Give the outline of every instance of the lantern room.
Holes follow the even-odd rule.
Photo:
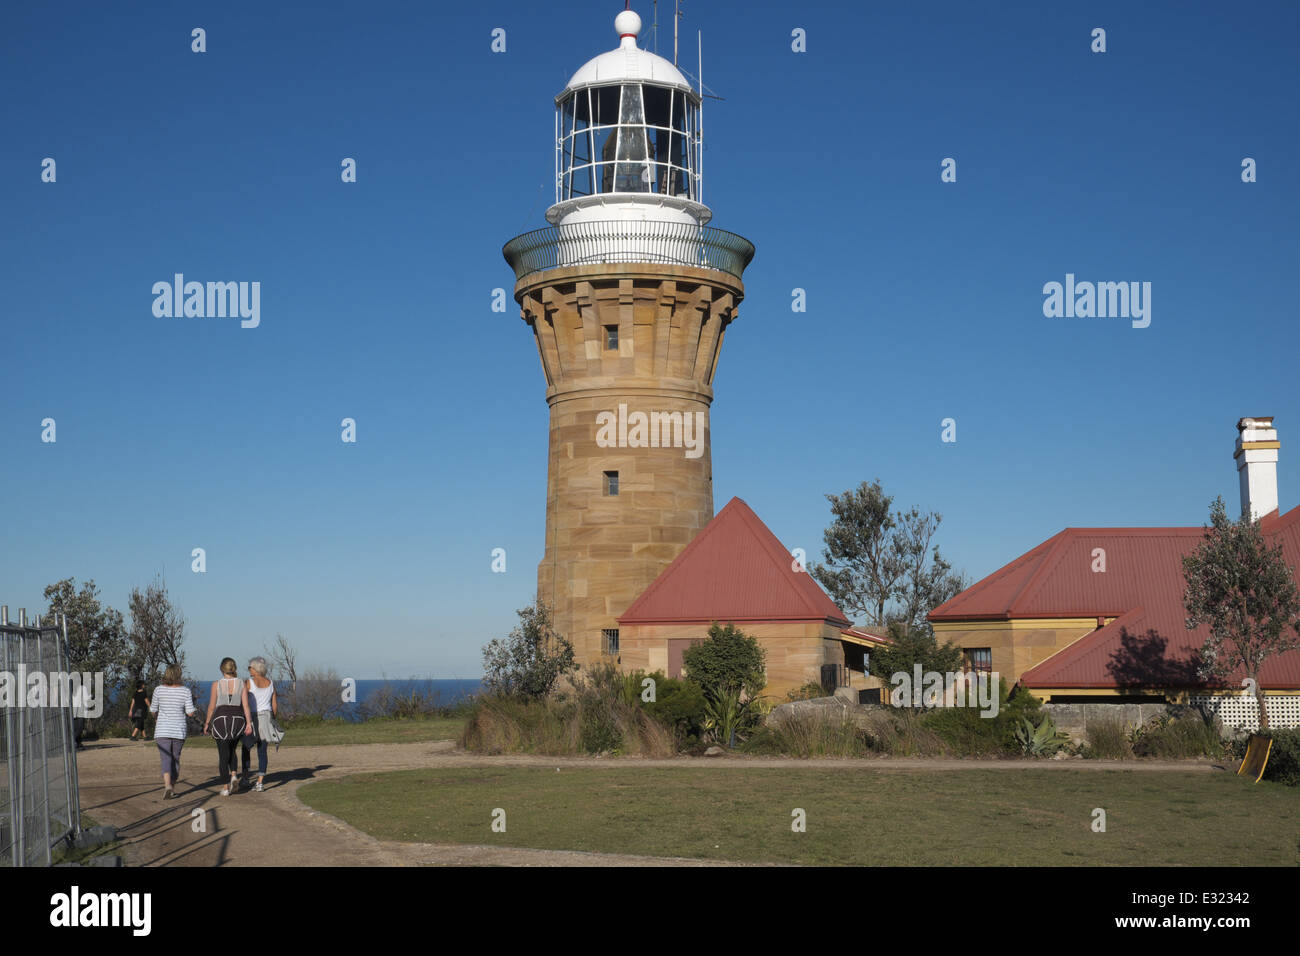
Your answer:
[[[553,225],[600,220],[655,220],[703,225],[712,216],[701,200],[701,97],[672,63],[635,45],[642,23],[637,13],[625,9],[614,22],[621,41],[618,48],[594,58],[577,71],[556,99],[556,202],[546,215]]]

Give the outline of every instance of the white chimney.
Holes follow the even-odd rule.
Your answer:
[[[1235,457],[1239,474],[1242,514],[1257,520],[1278,510],[1277,467],[1279,443],[1273,424],[1273,417],[1241,418],[1237,425],[1239,433],[1236,443]]]

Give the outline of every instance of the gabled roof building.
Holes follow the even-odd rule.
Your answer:
[[[953,640],[977,668],[991,670],[1052,702],[1112,701],[1211,701],[1229,724],[1258,717],[1255,702],[1243,692],[1240,673],[1221,683],[1200,680],[1196,669],[1209,627],[1187,630],[1182,559],[1195,549],[1205,533],[1201,527],[1141,528],[1067,528],[935,609],[929,618],[940,640]],[[1300,507],[1278,514],[1276,471],[1278,444],[1271,418],[1240,420],[1236,456],[1241,477],[1242,509],[1260,519],[1265,538],[1282,547],[1285,560],[1294,569],[1300,566]],[[1300,724],[1300,650],[1271,657],[1262,668],[1261,684],[1274,699],[1269,702],[1270,724],[1277,726]]]
[[[865,688],[876,685],[863,674],[862,653],[888,641],[880,635],[850,625],[850,621],[743,500],[734,497],[618,619],[620,664],[626,670],[664,671],[669,677],[681,676],[682,651],[705,637],[711,622],[732,623],[756,639],[766,652],[768,684],[765,693],[777,696],[810,683]]]

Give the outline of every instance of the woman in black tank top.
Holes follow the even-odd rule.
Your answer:
[[[221,796],[226,796],[238,789],[235,758],[236,749],[242,737],[252,731],[251,717],[246,686],[237,676],[237,666],[234,659],[224,658],[220,666],[222,679],[213,682],[204,729],[205,734],[210,732],[217,744],[219,755],[219,775],[228,782],[221,792]]]

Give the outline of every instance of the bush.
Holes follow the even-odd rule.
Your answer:
[[[753,699],[761,693],[766,683],[765,666],[765,653],[755,638],[748,636],[731,624],[724,627],[715,622],[709,628],[707,639],[686,649],[683,655],[683,662],[691,679],[700,685],[710,699],[716,701],[729,692]]]
[[[787,702],[791,702],[803,700],[817,699],[828,696],[825,690],[820,683],[808,683],[795,690],[788,691],[786,697]]]
[[[680,747],[696,743],[702,734],[705,717],[705,697],[702,689],[695,681],[665,677],[661,671],[647,676],[655,680],[656,700],[643,705],[646,712],[671,731]]]
[[[850,716],[842,711],[818,711],[788,714],[756,731],[744,747],[745,752],[779,754],[800,758],[819,757],[855,757],[866,756],[872,753],[866,732],[858,728]]]
[[[1017,687],[1008,692],[1005,682],[998,681],[998,706],[997,716],[985,717],[977,707],[948,707],[932,709],[916,716],[922,726],[940,738],[954,754],[964,756],[1018,755],[1023,751],[1015,733],[1027,719],[1034,726],[1040,726],[1043,718],[1039,700],[1023,688]]]
[[[323,719],[341,717],[345,709],[342,691],[343,687],[341,677],[333,668],[306,670],[297,680],[276,685],[277,706],[284,717],[317,717]]]
[[[870,749],[879,753],[903,757],[928,756],[947,756],[950,750],[945,742],[937,733],[925,726],[922,716],[909,708],[874,709],[868,719],[864,737]]]
[[[1118,717],[1093,718],[1087,721],[1085,733],[1087,742],[1083,750],[1083,756],[1093,759],[1127,759],[1133,756],[1125,724]]]
[[[894,675],[900,673],[912,676],[916,664],[920,664],[923,672],[954,673],[962,669],[963,652],[949,640],[940,646],[930,627],[910,627],[903,622],[895,621],[888,626],[888,634],[893,642],[877,648],[870,655],[870,673],[880,679],[886,687],[892,684]],[[914,688],[913,693],[919,695],[922,688]]]
[[[479,696],[462,734],[461,745],[467,750],[490,754],[513,753],[530,753],[557,756],[579,754],[578,731],[574,703],[551,700],[532,701],[500,694]]]
[[[423,687],[413,682],[403,682],[407,685],[399,688],[388,680],[368,696],[366,701],[359,709],[362,719],[386,718],[401,719],[432,717],[448,717],[467,710],[467,701],[460,701],[454,705],[443,705],[438,692],[434,690],[431,681],[425,680]]]
[[[1262,733],[1273,740],[1272,747],[1264,774],[1264,779],[1292,786],[1300,785],[1300,728],[1292,729],[1270,729]]]
[[[1068,735],[1057,730],[1050,716],[1045,715],[1036,723],[1026,717],[1020,719],[1019,725],[1015,729],[1015,738],[1021,754],[1034,757],[1052,756],[1067,746]]]
[[[977,708],[957,707],[936,708],[913,716],[921,726],[941,739],[954,753],[964,756],[983,756],[1000,755],[1007,751],[999,718],[983,718]]]
[[[572,644],[552,629],[549,607],[539,598],[531,605],[517,611],[521,623],[504,639],[493,639],[483,650],[485,675],[484,684],[490,691],[504,695],[539,700],[549,695],[561,677],[577,669]]]
[[[550,755],[625,753],[654,757],[671,756],[676,750],[673,730],[652,717],[642,707],[638,696],[629,704],[625,691],[634,684],[609,664],[596,665],[576,686],[573,693],[563,698],[530,699],[512,694],[484,694],[474,700],[460,743],[468,750],[487,753],[532,753]]]
[[[1218,757],[1226,753],[1220,728],[1216,720],[1196,712],[1185,712],[1156,717],[1130,733],[1129,740],[1133,754],[1138,757],[1150,757],[1170,759],[1205,756]]]

